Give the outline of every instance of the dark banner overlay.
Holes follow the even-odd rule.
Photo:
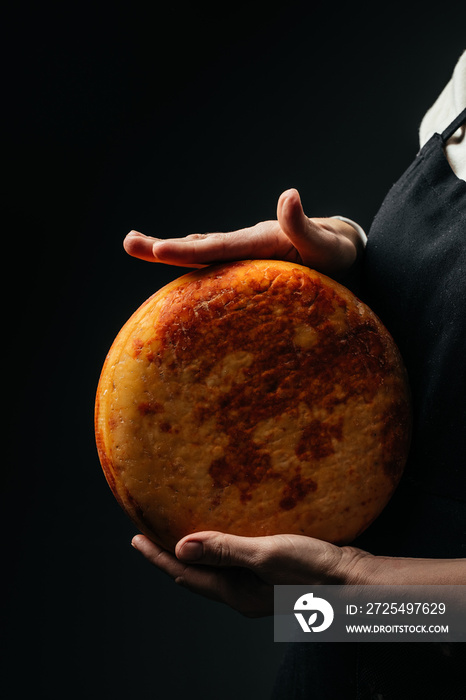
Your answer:
[[[321,585],[313,586],[274,586],[274,641],[280,642],[466,642],[466,585],[345,586]]]

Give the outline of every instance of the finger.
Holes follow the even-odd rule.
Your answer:
[[[174,580],[179,584],[198,594],[211,599],[225,603],[242,614],[252,618],[271,614],[273,610],[273,587],[252,570],[254,563],[254,556],[249,557],[244,550],[240,556],[238,542],[243,544],[249,539],[256,541],[255,548],[257,552],[257,542],[266,538],[247,538],[224,535],[220,533],[199,533],[201,539],[193,540],[184,537],[177,556],[183,560],[194,560],[194,564],[185,564],[185,570]],[[225,553],[227,548],[229,553],[236,549],[236,555],[230,556]]]
[[[286,191],[280,196],[277,208],[277,214],[278,220],[282,229],[300,253],[302,257],[311,255],[318,258],[331,242],[328,235],[317,225],[305,215],[302,205],[299,193],[296,189],[291,189]]]
[[[218,567],[242,567],[250,569],[258,568],[267,555],[270,549],[270,537],[245,537],[210,531],[206,531],[187,536],[178,542],[175,549],[175,555],[181,561]]]
[[[235,244],[234,237],[227,233],[212,233],[210,234],[192,234],[183,238],[162,240],[155,243],[153,247],[154,257],[160,262],[167,264],[182,266],[203,266],[215,262],[220,262],[234,259],[236,250],[239,246]]]
[[[149,237],[137,232],[132,232],[125,238],[124,245],[125,249],[129,254],[144,260],[187,267],[200,267],[217,262],[224,262],[238,260],[282,257],[283,242],[287,240],[283,235],[277,221],[264,221],[252,227],[230,232],[223,232],[204,234],[192,234],[182,238],[162,239]]]
[[[234,567],[220,569],[216,568],[186,565],[184,573],[176,578],[176,583],[188,589],[192,592],[228,605],[242,614],[251,617],[259,617],[271,614],[273,610],[273,586],[264,582],[249,569]]]
[[[217,262],[251,259],[270,256],[273,250],[273,235],[278,234],[279,228],[277,222],[263,222],[255,226],[230,232],[191,235],[183,238],[158,241],[153,245],[153,253],[155,258],[162,262],[177,265],[205,265]]]
[[[214,589],[211,572],[208,568],[201,569],[200,567],[188,566],[184,563],[178,560],[174,555],[160,547],[143,535],[137,535],[132,540],[131,544],[136,549],[152,564],[174,579],[178,583],[186,584],[187,578],[199,592],[206,591]]]
[[[131,543],[133,547],[143,555],[149,562],[157,567],[173,578],[181,575],[185,569],[185,565],[178,560],[174,555],[160,547],[144,535],[138,535],[133,538]]]
[[[140,552],[147,560],[172,578],[178,584],[197,594],[216,601],[226,603],[243,614],[252,617],[262,616],[270,613],[273,608],[273,589],[257,579],[252,572],[232,569],[225,571],[206,566],[187,565],[142,535],[136,535],[132,541],[132,546]]]
[[[308,265],[327,273],[331,273],[350,266],[356,257],[356,250],[351,239],[341,234],[340,226],[332,225],[333,221],[329,219],[311,219],[305,215],[298,191],[294,189],[286,190],[280,197],[277,208],[277,215],[280,226],[298,251],[304,264]]]
[[[126,252],[133,257],[150,262],[158,262],[196,268],[203,267],[203,264],[190,263],[189,258],[189,244],[186,252],[184,256],[177,255],[180,241],[189,240],[201,234],[194,234],[183,239],[159,239],[154,237],[148,236],[136,231],[131,231],[124,240],[123,245]],[[174,254],[171,253],[174,248]]]
[[[153,253],[153,246],[157,239],[143,234],[136,231],[131,231],[125,238],[123,244],[125,251],[132,256],[150,262],[156,262]]]
[[[288,232],[294,237],[302,238],[302,236],[307,234],[308,228],[308,217],[305,215],[298,190],[292,188],[285,191],[280,195],[277,206],[277,218],[284,231]]]

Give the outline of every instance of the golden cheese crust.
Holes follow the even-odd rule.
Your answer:
[[[409,391],[404,367],[394,341],[374,313],[347,289],[323,275],[300,265],[277,261],[245,261],[199,269],[172,282],[148,299],[132,316],[115,339],[102,370],[96,401],[96,439],[102,467],[114,495],[142,532],[170,551],[181,537],[194,531],[215,530],[248,536],[288,533],[302,534],[341,544],[350,542],[374,520],[387,503],[400,479],[407,455],[410,435]]]

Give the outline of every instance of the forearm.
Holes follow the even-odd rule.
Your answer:
[[[353,557],[344,577],[346,584],[367,585],[455,585],[466,584],[466,559],[430,559],[374,556],[365,552],[359,553],[356,557],[353,550]],[[342,566],[344,567],[345,554],[343,551]],[[342,550],[353,549],[344,547]]]

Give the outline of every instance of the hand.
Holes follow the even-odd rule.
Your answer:
[[[158,262],[186,267],[200,267],[217,262],[251,259],[278,259],[306,265],[326,274],[342,273],[350,268],[363,248],[362,241],[351,224],[330,218],[309,218],[304,214],[299,194],[295,189],[289,189],[280,196],[277,208],[277,220],[263,221],[252,227],[226,233],[194,234],[185,237],[165,240],[147,236],[135,231],[129,232],[124,242],[125,249],[130,255],[151,262]]]
[[[187,535],[178,542],[174,555],[161,548],[142,535],[135,536],[131,544],[153,564],[172,577],[176,583],[208,598],[225,603],[248,617],[257,617],[273,614],[273,585],[316,585],[323,584],[358,585],[466,585],[466,559],[425,559],[377,556],[351,546],[340,547],[314,538],[296,535],[279,535],[263,537],[243,537],[216,532],[208,531]]]
[[[348,582],[351,571],[359,559],[372,556],[367,553],[352,547],[339,547],[313,538],[296,535],[280,535],[264,537],[242,537],[215,532],[200,532],[185,537],[177,544],[174,555],[164,550],[141,534],[133,538],[132,545],[153,564],[172,577],[175,582],[211,599],[225,603],[248,617],[257,617],[273,614],[273,584],[342,584]]]

